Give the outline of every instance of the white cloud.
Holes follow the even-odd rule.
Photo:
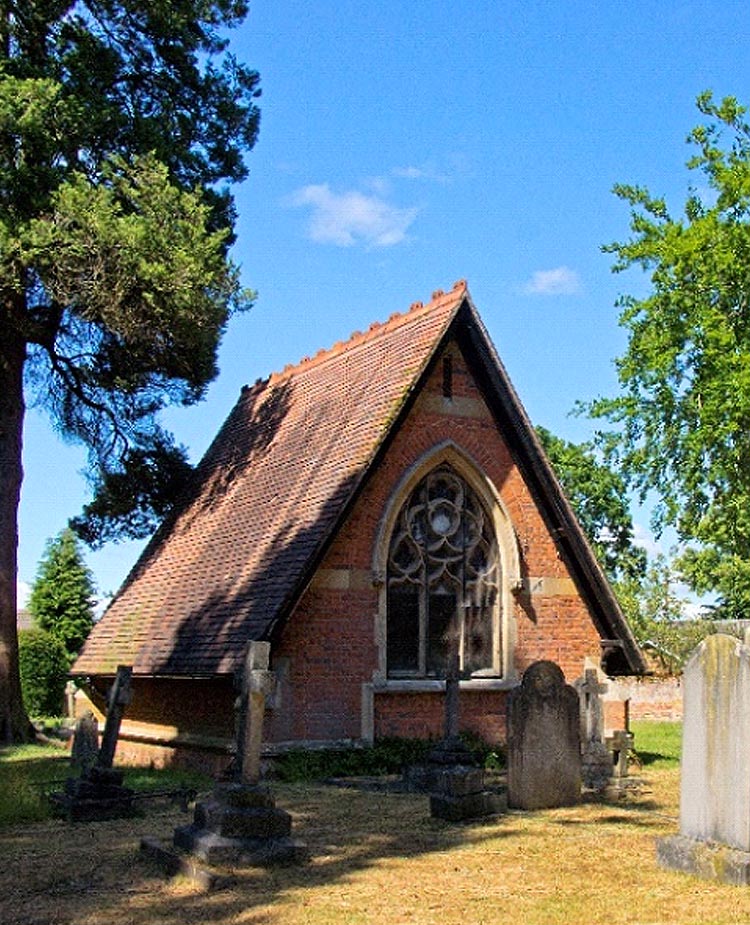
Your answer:
[[[419,180],[435,182],[444,184],[449,182],[450,178],[446,173],[440,171],[433,164],[426,164],[422,166],[413,165],[395,168],[391,172],[394,177],[401,179]]]
[[[31,589],[29,584],[19,579],[17,581],[17,609],[19,610],[24,609],[27,605]]]
[[[523,288],[525,294],[550,296],[575,294],[580,292],[582,288],[580,277],[577,272],[565,266],[561,266],[553,269],[535,271],[530,279]]]
[[[288,200],[289,204],[296,207],[308,206],[312,209],[308,229],[309,238],[319,243],[330,243],[344,248],[359,244],[374,247],[390,247],[403,241],[418,212],[416,208],[402,209],[390,203],[379,193],[367,194],[354,190],[338,193],[333,192],[327,183],[307,186],[294,193]]]

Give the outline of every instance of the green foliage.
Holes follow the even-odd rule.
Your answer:
[[[29,715],[59,715],[62,711],[64,691],[70,662],[69,656],[61,640],[53,634],[42,629],[30,629],[19,632],[19,662],[22,694],[25,708]]]
[[[132,448],[125,454],[122,470],[105,472],[94,480],[95,498],[83,508],[81,515],[70,520],[70,528],[91,547],[99,547],[109,540],[116,539],[123,533],[134,538],[147,537],[152,530],[154,522],[160,521],[171,507],[175,497],[180,497],[189,486],[193,470],[187,459],[187,451],[182,447],[174,447],[166,436],[154,440],[148,449]]]
[[[644,574],[640,577],[623,579],[615,583],[614,588],[621,606],[640,646],[655,658],[665,673],[679,674],[693,650],[708,635],[718,630],[712,619],[685,619],[685,600],[674,591],[679,579],[671,562],[665,556],[657,556],[648,566]]]
[[[678,768],[680,763],[682,739],[682,723],[675,722],[634,721],[631,725],[631,730],[634,734],[635,740],[634,744],[636,756],[642,764],[655,768]]]
[[[218,345],[231,315],[252,303],[228,254],[234,239],[235,215],[231,185],[247,176],[245,156],[255,143],[259,124],[259,76],[228,53],[227,31],[245,18],[248,0],[28,0],[3,6],[0,21],[0,453],[0,586],[14,589],[17,569],[17,512],[22,483],[21,438],[25,409],[30,402],[46,410],[62,436],[87,447],[94,500],[75,527],[91,542],[147,532],[175,500],[185,481],[168,477],[186,466],[184,454],[161,428],[158,416],[166,405],[199,401],[215,374]],[[20,705],[13,593],[4,595],[0,625],[0,740],[22,740],[27,726]]]
[[[29,608],[39,628],[48,632],[60,640],[69,656],[69,664],[81,648],[94,623],[93,602],[95,590],[90,570],[86,567],[75,536],[70,529],[65,529],[53,540],[48,541],[44,555],[39,565],[36,578],[30,594]]]
[[[25,16],[4,15],[0,24],[0,297],[0,322],[26,345],[26,386],[35,402],[45,407],[62,434],[89,447],[93,487],[106,497],[75,524],[92,541],[150,530],[185,482],[154,474],[162,462],[171,475],[185,456],[159,428],[156,415],[168,403],[200,400],[215,374],[218,344],[231,314],[250,305],[251,295],[240,287],[238,270],[226,256],[233,239],[234,207],[227,183],[242,180],[248,172],[243,155],[255,144],[259,123],[257,74],[227,53],[226,29],[240,23],[248,11],[245,0],[130,3],[81,0],[67,5],[27,0]],[[145,465],[150,477],[125,503],[125,488],[133,488]]]
[[[646,559],[645,552],[634,544],[632,518],[628,504],[626,490],[622,477],[598,458],[595,447],[588,444],[574,444],[556,436],[544,428],[537,426],[537,433],[543,446],[584,531],[599,561],[611,579],[637,577],[643,573]]]
[[[686,165],[696,175],[680,216],[671,214],[664,200],[637,186],[619,185],[614,192],[631,206],[631,238],[604,247],[615,256],[614,271],[637,267],[650,276],[650,290],[645,297],[622,296],[620,324],[628,330],[629,343],[617,365],[622,394],[617,398],[597,400],[590,405],[591,414],[614,424],[616,430],[602,437],[610,458],[642,497],[654,490],[660,499],[654,525],[673,524],[682,542],[692,547],[679,563],[687,580],[698,591],[714,591],[720,596],[720,616],[746,615],[750,597],[750,363],[750,285],[747,268],[750,263],[750,130],[743,107],[730,97],[718,103],[707,92],[697,99],[698,109],[707,120],[687,137],[695,152]]]
[[[422,763],[436,743],[430,740],[384,737],[376,741],[373,746],[364,748],[332,749],[292,749],[274,759],[274,774],[278,779],[289,782],[312,782],[338,777],[377,776],[402,773],[406,767]],[[480,764],[490,769],[504,768],[505,760],[502,749],[491,747],[477,736],[469,733],[462,733],[461,738]]]
[[[175,769],[171,768],[129,767],[124,770],[124,785],[138,792],[148,793],[148,791],[186,788],[200,792],[210,790],[214,781],[210,775],[197,771],[183,768]]]
[[[421,762],[434,743],[429,741],[394,738],[384,738],[376,742],[372,747],[359,749],[325,749],[317,750],[293,749],[279,756],[274,762],[275,775],[282,781],[314,781],[334,777],[357,776],[371,776],[400,773],[405,766]]]

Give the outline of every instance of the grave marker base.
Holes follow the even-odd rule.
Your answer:
[[[676,835],[657,839],[657,862],[660,867],[690,874],[698,877],[732,885],[743,886],[750,886],[750,852],[746,852],[715,842],[702,841],[681,835]]]
[[[227,872],[212,870],[213,866],[232,869],[304,863],[310,857],[305,843],[290,837],[291,817],[287,812],[277,807],[268,786],[243,784],[239,782],[221,782],[208,797],[196,803],[193,823],[175,828],[172,849],[155,839],[144,839],[141,843],[141,852],[158,863],[168,875],[183,874],[204,889],[220,889],[235,882]]]

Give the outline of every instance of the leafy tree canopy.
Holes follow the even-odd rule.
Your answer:
[[[643,575],[637,578],[626,577],[616,583],[615,588],[618,599],[640,646],[649,653],[661,670],[670,674],[679,674],[696,646],[708,635],[718,630],[710,615],[686,620],[685,611],[686,602],[677,591],[680,576],[675,570],[673,562],[663,555],[657,555],[648,565]]]
[[[581,525],[600,563],[612,580],[625,577],[635,578],[644,572],[646,558],[644,550],[634,544],[632,519],[624,483],[621,477],[598,458],[595,448],[587,444],[574,444],[554,435],[544,427],[536,427],[537,433]]]
[[[62,435],[89,447],[96,508],[86,527],[89,540],[117,535],[119,529],[140,531],[166,508],[165,486],[178,487],[184,482],[153,476],[157,499],[139,491],[125,504],[122,488],[143,465],[185,474],[185,453],[158,424],[158,412],[168,403],[191,403],[201,398],[216,373],[216,350],[230,315],[251,303],[228,256],[235,216],[230,184],[246,177],[245,153],[255,144],[258,128],[258,75],[228,53],[226,31],[247,15],[247,0],[4,0],[0,5],[0,439],[0,740],[13,738],[24,725],[19,703],[15,609],[17,509],[21,485],[21,438],[24,410],[29,400],[46,409]]]
[[[599,399],[589,406],[590,413],[615,425],[615,430],[601,436],[610,460],[642,496],[653,490],[660,500],[654,519],[657,529],[669,523],[691,550],[680,560],[681,570],[696,591],[719,593],[724,616],[746,613],[750,598],[750,268],[750,129],[743,107],[732,97],[717,103],[709,92],[699,97],[696,105],[706,120],[687,136],[694,153],[686,165],[696,175],[681,214],[671,214],[665,201],[639,186],[616,186],[615,193],[631,205],[630,238],[603,248],[615,256],[614,272],[638,267],[649,276],[650,286],[646,297],[622,296],[620,324],[628,330],[629,343],[617,366],[622,393],[618,397]]]
[[[85,564],[76,538],[71,529],[65,529],[55,538],[49,541],[39,565],[35,581],[30,594],[29,607],[37,626],[53,635],[62,642],[71,661],[81,648],[93,625],[94,619],[93,609],[95,589],[91,573]]]

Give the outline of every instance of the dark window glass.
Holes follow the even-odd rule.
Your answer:
[[[456,623],[456,597],[452,594],[431,594],[428,599],[427,632],[427,674],[441,677],[445,676],[451,642],[455,645]]]
[[[417,671],[419,663],[419,594],[417,590],[391,588],[388,595],[387,655],[389,671]]]

